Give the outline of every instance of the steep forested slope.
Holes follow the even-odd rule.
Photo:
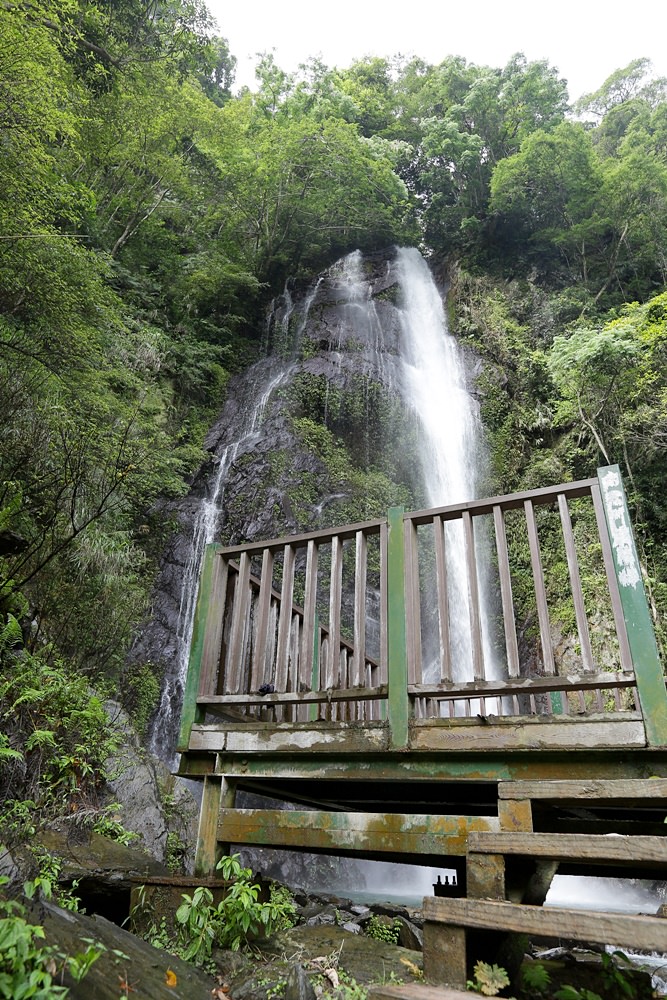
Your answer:
[[[620,462],[628,477],[657,617],[664,611],[667,529],[662,480],[666,434],[667,90],[641,58],[618,72],[573,110],[556,68],[517,55],[503,68],[480,67],[451,56],[438,65],[373,57],[336,71],[313,59],[291,77],[266,56],[258,66],[256,91],[232,96],[234,60],[200,0],[87,3],[77,0],[0,4],[0,607],[5,625],[0,655],[12,661],[20,621],[26,656],[83,672],[113,691],[129,686],[122,667],[133,627],[143,616],[158,556],[171,526],[153,512],[156,498],[181,495],[202,459],[204,432],[224,401],[227,379],[259,356],[266,306],[288,277],[310,277],[344,252],[402,243],[421,244],[437,272],[450,277],[452,327],[486,360],[478,384],[499,490],[589,475],[600,462]],[[132,670],[132,707],[145,720],[159,683],[148,668]],[[3,687],[2,711],[9,713],[17,692]]]

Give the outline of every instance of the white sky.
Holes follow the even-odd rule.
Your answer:
[[[449,0],[325,0],[206,0],[238,62],[236,84],[254,87],[255,53],[274,50],[277,65],[289,72],[312,56],[320,56],[328,66],[345,67],[362,56],[418,55],[433,65],[450,55],[459,55],[476,64],[502,67],[513,53],[522,51],[530,61],[545,58],[568,80],[570,100],[597,89],[612,71],[639,57],[651,58],[656,74],[667,76],[667,3],[660,0],[553,0],[548,4],[535,0]]]

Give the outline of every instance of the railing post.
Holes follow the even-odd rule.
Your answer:
[[[387,653],[388,675],[388,715],[392,747],[406,747],[408,742],[409,701],[407,689],[408,679],[405,609],[405,575],[404,530],[403,521],[404,507],[392,507],[388,513],[387,574],[387,624],[388,642]]]
[[[644,587],[620,470],[617,465],[598,469],[598,476],[619,588],[619,592],[647,739],[650,746],[667,745],[667,691]]]
[[[184,689],[180,728],[177,750],[182,753],[188,749],[192,725],[196,722],[202,721],[203,711],[197,704],[204,658],[207,631],[215,626],[216,620],[220,627],[222,623],[224,594],[221,584],[223,575],[219,551],[221,546],[217,544],[208,544],[205,549],[195,613],[188,667]],[[207,655],[212,656],[213,651],[209,651]]]

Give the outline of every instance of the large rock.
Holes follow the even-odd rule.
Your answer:
[[[193,966],[155,947],[100,916],[91,917],[61,909],[49,903],[42,903],[31,907],[31,919],[42,924],[45,931],[45,944],[56,946],[63,955],[75,956],[85,951],[88,939],[100,945],[101,954],[81,982],[76,982],[65,970],[62,983],[70,989],[69,1000],[116,1000],[120,997],[131,996],[147,1000],[210,1000],[215,984],[213,979]]]
[[[115,727],[123,730],[124,744],[117,758],[107,763],[107,770],[112,776],[107,781],[107,790],[112,801],[117,801],[121,807],[119,818],[127,830],[140,835],[139,843],[151,856],[164,863],[171,859],[173,845],[182,844],[183,868],[192,872],[198,820],[198,804],[185,782],[175,777],[163,761],[142,748],[126,714],[116,702],[106,702],[106,711]]]

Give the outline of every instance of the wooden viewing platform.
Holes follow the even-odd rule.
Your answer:
[[[456,893],[478,903],[449,912],[443,899],[429,900],[424,964],[430,980],[464,986],[461,941],[473,941],[485,897],[511,907],[487,923],[514,931],[554,912],[539,908],[555,871],[667,878],[667,695],[619,469],[609,466],[588,480],[414,513],[395,508],[383,519],[234,547],[208,546],[202,574],[180,731],[181,774],[204,781],[196,870],[207,875],[228,845],[256,845],[454,868],[458,874]],[[646,941],[667,943],[667,921],[653,920]],[[239,791],[263,796],[249,808],[236,798]],[[456,604],[453,576],[464,584],[465,604]],[[573,917],[569,925],[585,936],[593,925]],[[460,650],[461,617],[468,637],[466,652]]]

